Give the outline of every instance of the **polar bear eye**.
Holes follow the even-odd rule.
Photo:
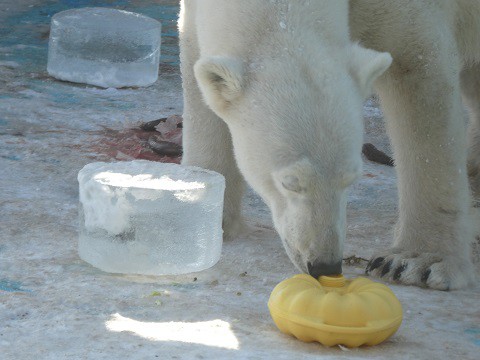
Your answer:
[[[281,183],[282,185],[286,190],[298,193],[303,193],[307,190],[306,189],[300,182],[299,178],[295,176],[291,175],[287,175],[282,179]]]
[[[304,194],[310,191],[311,185],[314,181],[315,175],[312,164],[308,159],[304,158],[304,159],[299,160],[273,171],[272,176],[274,183],[278,190],[284,193],[287,191],[299,194]],[[284,195],[288,195],[288,193]]]

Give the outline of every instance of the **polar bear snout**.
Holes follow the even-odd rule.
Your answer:
[[[282,240],[289,258],[300,270],[313,276],[340,274],[342,270],[341,264],[343,252],[343,246],[346,235],[346,187],[345,176],[341,176],[335,183],[342,183],[338,186],[330,186],[323,175],[315,170],[323,166],[315,166],[311,160],[305,158],[273,172],[273,177],[276,191],[269,192],[270,198],[266,197],[271,208],[275,227]],[[358,173],[350,171],[343,173],[348,174]],[[355,179],[354,175],[347,178]]]
[[[325,263],[320,260],[313,262],[308,262],[307,266],[309,274],[315,278],[317,278],[322,275],[337,275],[342,273],[342,262],[341,260],[337,262],[333,263]]]
[[[313,276],[341,274],[342,270],[342,263],[343,247],[345,236],[345,220],[343,215],[343,211],[337,211],[334,215],[326,216],[319,216],[314,209],[306,208],[302,210],[296,208],[286,210],[287,216],[283,218],[277,219],[276,223],[284,225],[276,227],[282,239],[287,253],[292,261],[300,270]],[[295,218],[294,213],[304,215]]]

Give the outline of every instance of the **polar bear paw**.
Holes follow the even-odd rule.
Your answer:
[[[374,256],[368,264],[366,268],[366,274],[384,278],[385,280],[408,285],[413,285],[440,290],[452,290],[466,287],[474,282],[474,273],[471,261],[467,259],[433,253],[424,253],[420,254],[406,251],[401,251],[388,254]]]

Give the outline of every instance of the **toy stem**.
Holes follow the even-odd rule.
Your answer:
[[[345,284],[345,279],[343,275],[339,274],[340,275],[319,276],[318,280],[322,286],[329,287],[343,287]]]

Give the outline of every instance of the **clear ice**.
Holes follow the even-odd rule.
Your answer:
[[[61,80],[94,85],[106,88],[112,87],[145,86],[153,84],[158,78],[160,52],[161,28],[160,22],[146,16],[126,11],[106,8],[83,8],[64,11],[52,16],[49,45],[47,71],[52,76]]]
[[[86,165],[78,174],[80,205],[79,209],[80,227],[78,252],[81,258],[92,265],[106,272],[154,275],[179,274],[203,270],[212,266],[219,260],[222,246],[222,218],[225,183],[224,177],[217,173],[199,168],[140,160],[127,162],[105,163],[99,162]]]

